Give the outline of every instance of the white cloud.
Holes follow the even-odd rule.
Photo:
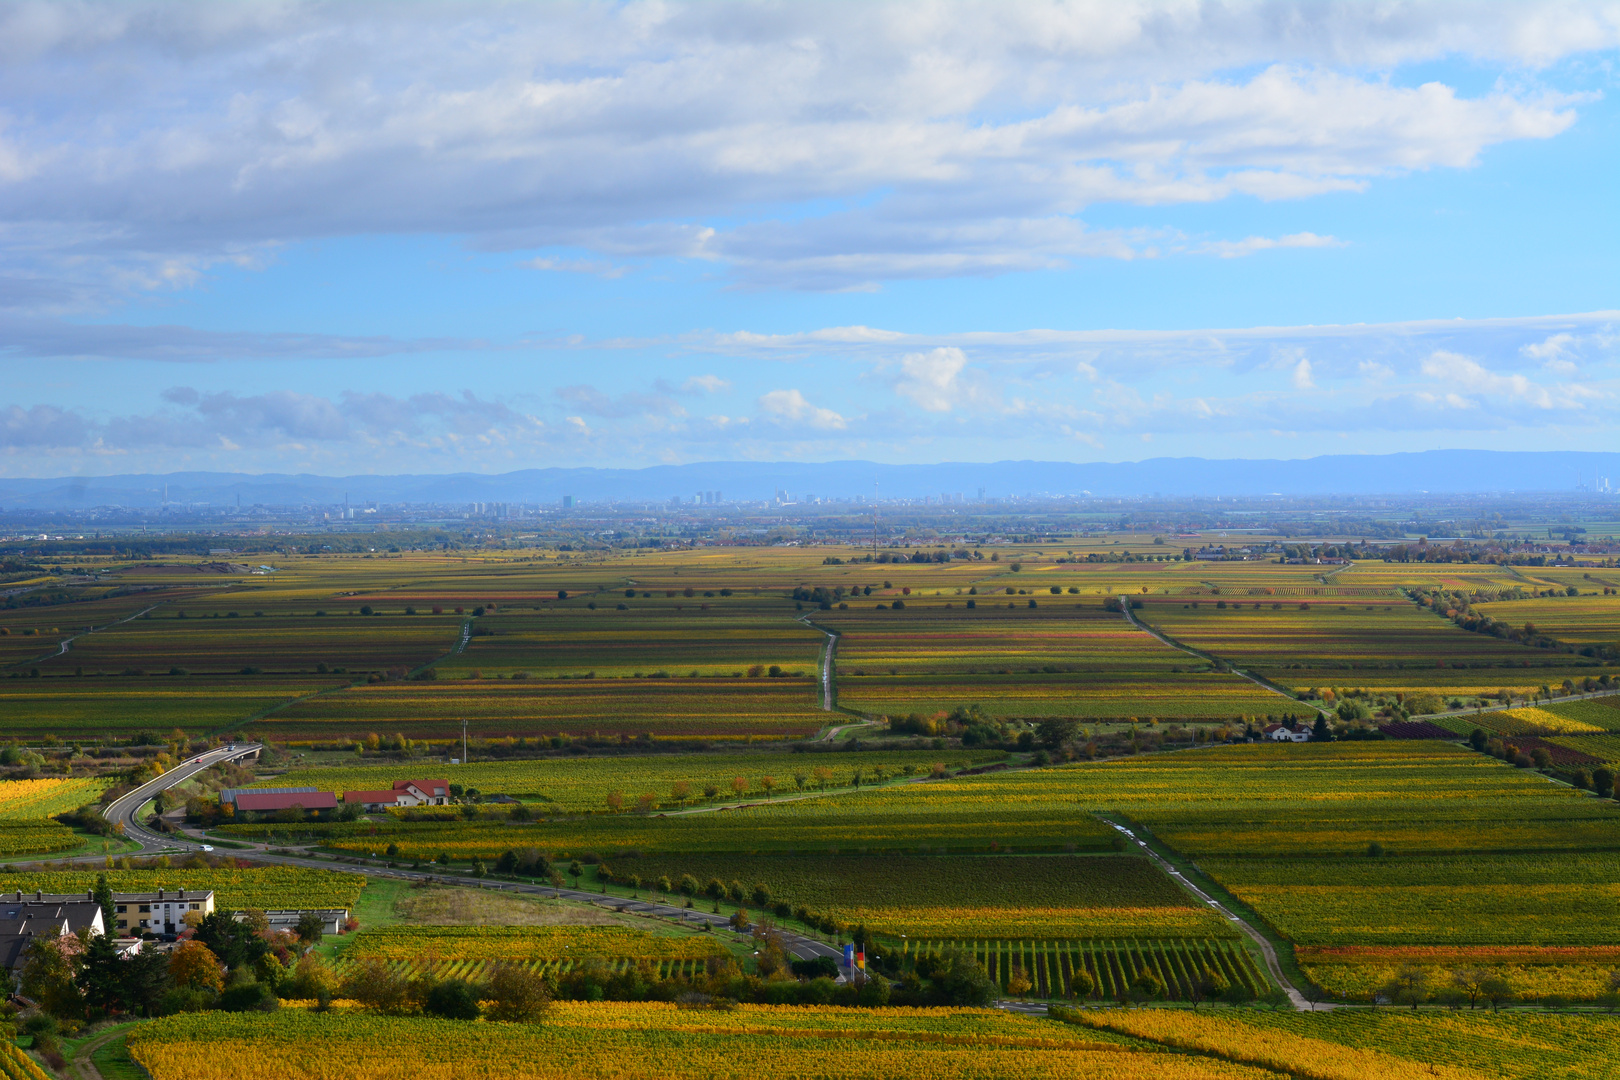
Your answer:
[[[1301,390],[1313,389],[1316,385],[1313,378],[1311,361],[1307,358],[1301,358],[1293,368],[1292,383],[1295,388]]]
[[[15,266],[67,293],[166,287],[281,242],[357,234],[457,234],[486,249],[549,249],[527,264],[543,271],[619,275],[627,258],[675,257],[719,261],[747,285],[866,290],[888,280],[1042,269],[1082,257],[1137,258],[1162,248],[1154,232],[1090,229],[1076,217],[1099,200],[1161,205],[1250,196],[1271,200],[1359,190],[1378,178],[1412,170],[1467,167],[1504,140],[1552,138],[1573,124],[1578,100],[1509,85],[1470,97],[1438,82],[1406,87],[1385,76],[1396,66],[1455,56],[1538,66],[1617,44],[1620,18],[1608,3],[1332,5],[1303,0],[1251,5],[1165,4],[1109,0],[1017,5],[965,2],[720,5],[694,3],[374,5],[256,4],[102,3],[19,3],[0,10],[0,54],[10,115],[0,119],[0,245]],[[1332,238],[1302,233],[1210,243],[1209,253],[1231,258],[1272,247],[1321,246]]]
[[[929,412],[946,412],[951,410],[961,390],[958,378],[967,363],[967,358],[959,347],[940,347],[925,353],[912,353],[904,355],[900,362],[902,374],[895,384],[896,391]]]
[[[837,412],[812,405],[798,389],[779,389],[767,392],[758,399],[759,408],[769,417],[779,422],[789,422],[823,430],[843,430],[848,422]]]
[[[1551,387],[1540,385],[1521,373],[1503,374],[1492,371],[1472,358],[1439,349],[1421,364],[1422,373],[1430,378],[1454,388],[1448,391],[1448,396],[1455,396],[1458,392],[1502,399],[1543,410],[1584,408],[1586,401],[1602,395],[1594,389],[1576,384],[1561,384]]]
[[[1330,236],[1321,236],[1307,231],[1275,238],[1251,236],[1239,241],[1208,241],[1192,249],[1197,253],[1217,255],[1222,258],[1234,258],[1247,256],[1262,251],[1280,248],[1317,248],[1346,246],[1344,242]]]
[[[716,393],[730,388],[730,382],[714,374],[702,374],[689,377],[682,384],[682,389],[689,393],[703,392],[710,393]]]

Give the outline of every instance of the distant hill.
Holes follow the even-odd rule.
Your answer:
[[[810,496],[841,498],[878,493],[884,499],[961,494],[964,500],[1039,495],[1147,496],[1360,495],[1382,494],[1591,491],[1600,476],[1620,486],[1620,453],[1441,451],[1379,455],[1331,455],[1295,460],[1161,458],[1123,464],[1020,461],[894,465],[860,461],[813,463],[712,462],[630,469],[552,468],[489,474],[319,476],[196,472],[41,479],[0,479],[0,507],[7,509],[82,509],[99,506],[157,507],[167,491],[169,502],[288,506],[368,502],[461,504],[469,502],[554,503],[567,494],[582,502],[690,499],[699,491],[719,491],[725,501],[764,501],[783,489],[795,500]]]

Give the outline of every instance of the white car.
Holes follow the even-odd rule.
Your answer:
[[[211,845],[203,844],[200,849],[205,852],[210,852],[214,851],[214,847]]]

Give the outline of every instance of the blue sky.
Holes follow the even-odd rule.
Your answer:
[[[1115,3],[767,4],[0,4],[0,468],[17,477],[178,470],[424,472],[716,460],[1131,460],[1155,456],[1281,457],[1438,448],[1614,450],[1620,388],[1620,116],[1615,103],[1620,3]]]

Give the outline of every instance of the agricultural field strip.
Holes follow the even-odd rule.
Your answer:
[[[948,1076],[977,1080],[1013,1076],[1035,1080],[1067,1080],[1080,1075],[1102,1080],[1276,1080],[1276,1074],[1211,1058],[1157,1052],[1153,1045],[990,1010],[872,1010],[744,1005],[733,1011],[681,1010],[671,1004],[567,1003],[555,1005],[545,1025],[480,1024],[382,1017],[343,1010],[325,1014],[288,1008],[269,1018],[215,1012],[165,1018],[135,1030],[128,1039],[131,1055],[157,1080],[233,1080],[268,1063],[286,1080],[329,1080],[333,1060],[342,1061],[345,1080],[385,1080],[398,1075],[399,1060],[409,1058],[413,1076],[428,1080],[464,1077],[466,1061],[484,1062],[493,1074],[523,1080],[627,1075],[625,1062],[657,1062],[656,1074],[676,1080],[782,1075],[877,1080],[903,1074],[922,1080]]]
[[[427,766],[405,763],[395,766],[321,767],[293,770],[253,786],[290,787],[311,786],[327,791],[390,789],[394,782],[427,771],[466,788],[541,802],[560,811],[602,811],[611,792],[621,792],[628,810],[642,793],[652,794],[657,808],[676,809],[703,801],[705,787],[712,785],[729,799],[738,794],[732,782],[740,777],[748,782],[740,794],[763,798],[762,777],[771,776],[782,794],[802,790],[796,778],[802,776],[809,791],[847,786],[858,769],[868,781],[877,779],[879,768],[894,777],[906,771],[926,775],[935,763],[959,769],[1004,759],[1003,751],[953,749],[949,751],[924,750],[790,753],[749,753],[569,758]],[[672,795],[675,784],[689,785],[683,800]]]

